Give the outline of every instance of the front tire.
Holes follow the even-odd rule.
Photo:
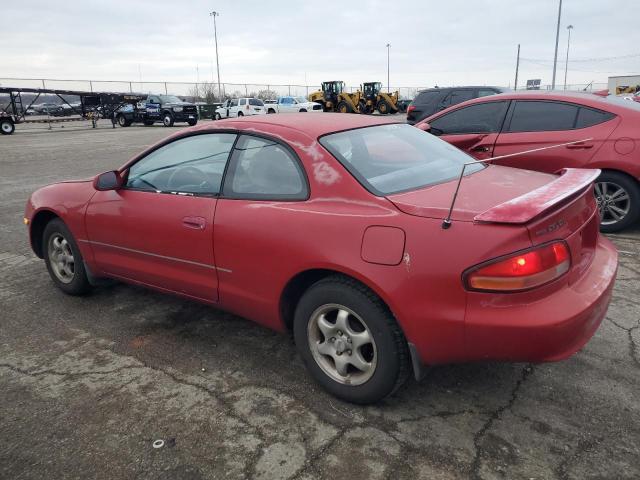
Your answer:
[[[617,232],[630,226],[636,222],[640,216],[640,187],[635,180],[619,172],[609,171],[604,171],[598,178],[595,183],[595,193],[600,215],[600,231],[607,233]]]
[[[85,270],[82,256],[73,236],[62,220],[55,218],[46,225],[43,234],[43,253],[48,272],[55,285],[64,292],[70,295],[82,295],[90,291],[91,287]]]
[[[221,120],[222,118],[220,114],[221,113],[216,113],[215,116],[215,120]]]
[[[387,101],[383,99],[381,100],[380,100],[377,106],[377,108],[380,114],[388,114],[390,111],[390,107],[387,102]]]
[[[341,113],[350,113],[352,112],[351,107],[344,101],[342,101],[338,103],[337,107],[337,111]]]
[[[167,113],[163,115],[163,125],[166,127],[172,127],[174,124],[174,120],[173,116],[169,113]]]
[[[306,291],[297,306],[294,321],[294,336],[299,353],[314,379],[330,393],[346,401],[361,404],[374,403],[393,393],[407,380],[410,371],[408,347],[402,332],[388,308],[373,292],[354,280],[341,276],[331,276],[319,281]]]
[[[196,119],[191,119],[193,120],[188,120],[188,122],[187,122],[189,126],[194,126],[196,125],[198,120]]]

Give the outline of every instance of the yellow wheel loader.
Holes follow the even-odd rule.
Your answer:
[[[359,104],[360,96],[359,92],[352,94],[344,92],[344,81],[329,81],[321,83],[321,90],[314,92],[309,95],[309,101],[322,103],[324,111],[347,113],[359,112]]]
[[[397,91],[392,94],[390,93],[381,92],[382,85],[381,82],[366,82],[361,85],[362,94],[361,94],[359,109],[361,113],[373,113],[376,109],[381,114],[386,114],[397,113],[399,110],[398,106],[399,92]]]

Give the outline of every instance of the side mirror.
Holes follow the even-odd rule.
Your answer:
[[[432,132],[431,131],[431,126],[429,123],[423,122],[421,123],[419,123],[415,126],[419,129],[428,133]]]
[[[94,189],[101,191],[115,190],[119,189],[122,185],[123,180],[119,172],[115,171],[111,171],[100,174],[96,177],[94,181]]]

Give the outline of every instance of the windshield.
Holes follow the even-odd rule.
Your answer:
[[[417,189],[430,185],[446,182],[458,177],[464,164],[474,159],[442,140],[417,128],[404,124],[393,124],[362,128],[326,135],[318,141],[341,162],[359,182],[373,194],[381,196]],[[465,174],[470,174],[484,168],[483,164],[479,163],[466,167]]]
[[[294,97],[297,102],[300,103],[305,103],[307,102],[306,98],[301,96],[296,96],[298,97]]]
[[[182,102],[177,96],[171,95],[160,95],[160,100],[161,98],[162,103],[182,103]]]

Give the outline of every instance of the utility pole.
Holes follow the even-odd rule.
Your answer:
[[[557,28],[555,46],[554,62],[553,66],[552,85],[552,90],[555,89],[556,79],[557,60],[558,52],[559,36],[561,19],[562,5],[562,0],[559,0],[558,16],[557,23]]]
[[[218,52],[217,35],[216,16],[220,15],[217,11],[213,11],[208,14],[213,17],[214,29],[214,39],[215,43],[216,61],[217,73],[218,83],[219,101],[222,101],[221,85],[220,80],[220,74],[219,65]]]
[[[386,45],[388,52],[387,66],[388,74],[388,80],[387,85],[388,93],[390,93],[390,49],[391,45],[392,44],[388,43]]]
[[[518,80],[519,67],[520,55],[520,44],[518,44],[517,53],[517,58],[515,74],[514,90],[517,90]]]
[[[570,47],[571,31],[574,28],[572,24],[567,26],[568,34],[567,50],[566,55],[565,71],[564,80],[564,90],[568,89],[567,88],[567,75],[568,69],[569,51]]]

